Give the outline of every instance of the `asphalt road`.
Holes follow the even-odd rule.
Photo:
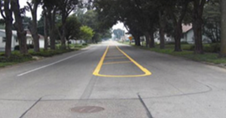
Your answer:
[[[91,46],[83,50],[69,53],[37,61],[21,64],[14,66],[0,69],[0,118],[224,118],[226,114],[226,70],[221,68],[187,60],[171,56],[134,48],[129,46],[122,45],[111,41],[100,44]]]

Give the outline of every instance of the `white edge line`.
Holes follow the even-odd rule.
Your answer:
[[[18,77],[31,73],[35,71],[37,71],[44,68],[54,65],[69,59],[79,55],[83,53],[84,53],[86,52],[82,52],[77,54],[76,54],[68,57],[60,60],[46,65],[33,69],[29,71],[27,71],[23,73],[17,75]]]

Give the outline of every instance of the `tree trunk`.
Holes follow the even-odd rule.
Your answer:
[[[20,51],[20,53],[24,55],[28,53],[27,48],[26,33],[26,31],[24,31],[23,23],[20,11],[19,1],[17,0],[11,0],[11,4],[13,12],[14,12],[15,22],[15,27],[17,31],[17,36],[19,37],[17,37],[19,41]]]
[[[146,46],[148,49],[150,40],[150,35],[147,31],[145,34],[146,42]]]
[[[147,32],[145,33],[146,41],[146,47],[153,48],[155,47],[154,38],[153,34],[155,33],[152,31],[149,32],[151,33]]]
[[[137,46],[141,46],[140,41],[140,36],[138,35],[134,35],[135,41],[135,45]]]
[[[178,52],[182,51],[181,46],[181,41],[182,35],[181,37],[182,33],[182,29],[181,22],[179,24],[179,22],[175,25],[177,25],[174,30],[175,30],[174,33],[175,43],[175,47],[174,51]]]
[[[32,19],[30,28],[29,28],[31,32],[34,44],[34,52],[39,52],[40,51],[39,42],[39,37],[37,29],[37,12],[38,4],[40,4],[36,1],[32,4],[34,4],[32,9],[32,5],[28,2],[27,3],[31,11]]]
[[[63,49],[66,49],[66,45],[65,34],[65,24],[63,24],[62,27],[61,42],[61,45]]]
[[[202,38],[202,32],[203,18],[202,20],[203,13],[203,9],[206,2],[206,0],[195,0],[193,1],[194,5],[193,18],[193,29],[194,33],[195,47],[194,53],[197,54],[202,54],[204,53],[203,49]]]
[[[54,28],[50,28],[50,47],[53,51],[54,50],[56,49],[55,44],[55,32]]]
[[[181,44],[182,32],[183,34],[182,29],[182,23],[187,11],[187,6],[188,8],[189,0],[188,2],[187,0],[183,2],[182,9],[179,14],[181,15],[177,16],[172,12],[174,11],[171,11],[171,16],[173,17],[174,27],[175,25],[174,29],[174,33],[175,45],[174,51],[178,52],[182,51],[181,46]],[[175,9],[177,9],[176,7]]]
[[[2,11],[1,11],[6,25],[5,26],[6,37],[5,52],[5,57],[8,58],[11,56],[11,52],[12,40],[12,20],[13,22],[12,14],[12,10],[9,8],[10,2],[9,0],[5,0],[4,3],[4,11]],[[6,14],[4,15],[3,16],[3,12]]]
[[[56,36],[55,31],[55,17],[56,9],[55,11],[54,9],[52,13],[52,9],[48,9],[48,15],[47,13],[48,19],[49,28],[50,36],[50,48],[53,50],[55,50],[55,34]]]
[[[215,33],[216,37],[217,42],[220,42],[220,23],[216,22],[216,26],[215,31],[216,29],[216,35]],[[221,15],[222,15],[222,14],[221,13]]]
[[[154,36],[154,31],[152,29],[150,32],[150,36],[149,34],[150,38],[149,45],[150,48],[154,48],[155,47]]]
[[[220,57],[226,57],[226,6],[225,8],[226,5],[226,1],[225,0],[221,0],[221,46]]]
[[[12,41],[12,19],[11,22],[9,21],[6,22],[5,30],[6,32],[6,40],[5,51],[5,55],[8,59],[11,55],[11,51]]]
[[[65,42],[66,42],[65,40],[65,36],[66,32],[65,34],[66,26],[65,28],[66,20],[66,15],[65,17],[64,13],[62,13],[62,28],[61,41],[61,45],[63,49],[66,49],[66,46]]]
[[[48,23],[46,13],[44,13],[44,50],[48,50],[49,41],[48,40],[48,31],[47,33],[48,27]],[[45,12],[45,11],[44,10],[44,12]]]
[[[164,31],[164,27],[160,27],[159,33],[160,37],[160,49],[164,49],[165,47],[165,42]]]
[[[166,24],[164,13],[160,11],[159,14],[159,19],[160,27],[159,31],[160,39],[160,49],[164,49],[165,47],[165,36],[164,38],[165,32],[164,34],[165,30],[165,22]]]

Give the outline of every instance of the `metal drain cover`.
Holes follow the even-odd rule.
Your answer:
[[[104,108],[96,106],[81,106],[77,107],[71,109],[72,112],[81,113],[92,113],[99,112],[104,110]]]

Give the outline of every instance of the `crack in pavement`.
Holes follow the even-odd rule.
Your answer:
[[[139,99],[141,103],[145,109],[147,113],[148,118],[153,118],[153,117],[150,111],[146,105],[142,98],[139,94],[138,92],[137,94]]]
[[[84,91],[80,98],[80,100],[85,99],[89,99],[90,96],[92,92],[98,78],[99,77],[93,76],[92,77],[89,82]]]
[[[40,102],[42,98],[43,97],[40,98],[29,108],[18,118],[23,118],[35,105],[39,103],[37,102]]]

